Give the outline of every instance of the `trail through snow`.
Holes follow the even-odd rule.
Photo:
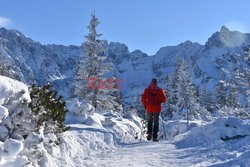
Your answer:
[[[96,166],[111,167],[118,167],[116,166],[125,167],[146,167],[151,166],[149,167],[156,166],[179,166],[177,167],[186,166],[193,166],[195,160],[193,155],[189,155],[184,149],[177,149],[174,145],[169,142],[165,141],[160,141],[158,142],[140,142],[121,146],[121,147],[113,151],[106,155],[99,155],[96,160]]]

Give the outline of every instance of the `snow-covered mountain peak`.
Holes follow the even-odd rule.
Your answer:
[[[148,55],[140,50],[135,50],[129,54],[131,55],[129,56],[131,60],[134,60],[142,58],[149,56]]]
[[[3,27],[0,27],[0,38],[8,39],[8,40],[13,42],[14,41],[23,42],[30,43],[34,43],[34,41],[26,36],[24,34],[17,30],[9,30]]]
[[[128,54],[129,52],[128,48],[125,44],[117,42],[110,42],[109,47],[109,51],[122,54]]]
[[[189,46],[194,44],[192,41],[188,40],[184,42],[179,44],[180,45],[182,45]]]
[[[210,37],[205,45],[206,49],[210,49],[215,47],[216,48],[234,48],[238,47],[243,46],[249,43],[250,39],[250,35],[247,33],[242,33],[238,31],[230,31],[226,26],[222,26],[220,31],[215,33]]]
[[[178,44],[180,45],[174,46],[168,46],[160,48],[158,52],[157,51],[156,56],[165,57],[174,57],[179,56],[184,57],[188,55],[188,56],[192,56],[195,53],[199,52],[203,47],[204,46],[200,44],[195,42],[192,42],[188,40],[188,41]]]
[[[177,48],[180,49],[197,48],[200,48],[204,46],[196,42],[193,42],[189,40],[188,40],[184,42],[179,44],[178,46],[177,44]]]
[[[225,25],[223,25],[220,30],[220,33],[230,33],[229,27],[228,29]]]

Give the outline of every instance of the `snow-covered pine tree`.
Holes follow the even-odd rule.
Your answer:
[[[176,110],[173,117],[176,118],[180,118],[195,119],[199,119],[203,116],[206,116],[207,114],[206,110],[200,106],[199,101],[199,99],[195,85],[191,82],[189,66],[188,67],[188,62],[184,60],[180,60],[180,64],[178,68],[178,65],[176,70],[177,70],[176,74],[178,74],[176,78],[174,78],[178,81],[175,86],[176,87],[175,92],[176,98],[177,100],[175,106]]]
[[[200,105],[205,108],[205,109],[211,113],[214,113],[215,109],[215,106],[213,100],[214,102],[213,95],[213,94],[207,90],[207,86],[205,82],[204,81],[202,88],[200,96]]]
[[[64,123],[65,117],[67,110],[65,107],[65,102],[63,101],[61,96],[57,97],[57,92],[53,90],[50,84],[49,84],[42,87],[37,87],[34,85],[29,89],[30,93],[31,101],[28,106],[30,107],[32,111],[35,116],[36,127],[36,131],[39,132],[40,130],[44,130],[41,133],[47,134],[51,133],[55,133],[56,134],[61,133],[67,130],[68,129]]]
[[[231,84],[227,99],[227,103],[226,104],[228,107],[233,108],[235,109],[240,107],[239,100],[239,92],[237,87],[235,83],[234,83],[232,84]]]
[[[113,71],[112,78],[114,83],[114,87],[115,88],[111,89],[102,90],[105,97],[102,101],[100,100],[99,99],[100,103],[104,103],[103,104],[108,102],[110,104],[106,105],[103,105],[102,109],[108,109],[114,111],[116,115],[122,116],[124,111],[123,94],[121,90],[119,90],[119,86],[117,80],[117,76],[115,71]],[[114,68],[113,70],[115,70]],[[111,65],[110,66],[111,68]]]
[[[99,90],[102,91],[97,97],[98,102],[98,106],[97,107],[96,112],[103,113],[110,113],[114,114],[118,116],[121,116],[123,111],[122,100],[123,102],[121,95],[118,91],[119,90],[113,89],[115,90]]]
[[[242,97],[241,104],[243,108],[247,111],[250,111],[250,89],[249,91],[250,83],[250,48],[248,47],[247,47],[243,49],[245,50],[245,51],[243,55],[241,55],[235,56],[235,60],[236,58],[238,65],[239,63],[239,68],[235,69],[234,72],[233,76],[235,83],[239,89],[238,90]]]
[[[169,77],[164,77],[166,78],[163,83],[166,85],[167,85],[165,89],[165,93],[167,98],[167,103],[164,103],[161,115],[163,120],[167,120],[172,119],[173,113],[171,112],[173,112],[171,108],[171,105],[173,105],[169,103],[169,99],[171,102],[170,98],[171,100],[170,93],[171,95],[170,81]]]
[[[220,109],[226,106],[227,100],[226,88],[225,87],[226,82],[224,80],[220,80],[216,85],[216,101],[217,109]]]
[[[180,71],[180,76],[179,76],[181,81],[180,84],[180,101],[178,102],[181,110],[183,110],[179,112],[185,111],[187,113],[182,113],[185,115],[187,114],[191,116],[191,115],[196,116],[197,112],[195,106],[197,105],[196,101],[197,101],[195,94],[195,88],[190,79],[189,68],[188,63],[184,60],[182,60]]]
[[[244,47],[245,54],[235,54],[229,53],[223,56],[223,58],[218,60],[217,63],[220,70],[220,79],[216,86],[216,105],[217,111],[219,111],[221,115],[231,115],[242,116],[248,115],[243,111],[250,111],[247,108],[247,97],[248,99],[247,91],[249,90],[250,76],[249,64],[250,56],[250,50],[248,47]]]
[[[92,17],[90,21],[90,25],[88,27],[89,30],[89,34],[85,37],[86,39],[82,46],[83,52],[79,59],[78,63],[77,64],[77,69],[75,79],[76,79],[74,91],[74,96],[75,96],[81,100],[82,99],[87,99],[91,101],[94,108],[96,110],[98,106],[100,106],[103,99],[103,95],[104,95],[106,91],[99,89],[87,89],[86,84],[87,86],[87,78],[91,77],[95,77],[97,80],[99,79],[106,73],[111,69],[109,64],[105,62],[106,58],[103,52],[102,42],[103,41],[99,39],[101,35],[97,33],[96,29],[99,23],[99,21],[95,14],[92,14]],[[96,84],[97,86],[97,83],[93,83]]]
[[[4,61],[1,54],[0,55],[0,75],[10,77],[10,73],[9,75],[10,71],[10,66],[6,64],[6,61]]]
[[[204,102],[206,110],[212,113],[213,113],[214,109],[215,111],[215,106],[213,102],[213,94],[211,92],[207,91],[206,91],[204,95],[203,95],[205,99],[204,98]]]
[[[167,112],[169,113],[173,113],[178,111],[177,104],[180,91],[179,93],[178,89],[179,91],[180,76],[180,71],[181,61],[179,57],[177,57],[176,60],[176,67],[171,77],[169,82],[170,82],[169,86],[167,87],[168,99]]]
[[[122,92],[117,89],[114,89],[110,94],[111,97],[113,97],[113,102],[112,106],[113,104],[115,111],[116,112],[120,115],[122,115],[124,106],[122,105],[124,104],[123,101],[123,96]]]

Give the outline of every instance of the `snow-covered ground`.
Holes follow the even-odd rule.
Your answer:
[[[76,117],[72,116],[68,117],[68,124],[71,128],[70,130],[63,133],[61,139],[62,137],[62,144],[54,149],[52,156],[48,162],[48,166],[92,166],[92,164],[96,162],[97,155],[105,155],[109,152],[116,149],[122,143],[130,143],[135,141],[136,132],[140,131],[139,127],[135,123],[122,118],[108,117],[95,113],[95,114],[91,116],[87,115],[81,117],[77,116]],[[71,122],[74,120],[74,123]]]
[[[250,124],[239,119],[231,117],[229,118],[222,118],[215,121],[215,122],[204,125],[199,124],[198,126],[193,128],[189,131],[175,136],[173,140],[162,140],[157,143],[149,142],[139,142],[121,145],[118,149],[111,152],[105,155],[98,155],[95,164],[91,166],[105,166],[109,167],[122,166],[134,166],[138,167],[155,166],[174,166],[178,167],[183,166],[223,166],[227,167],[235,166],[246,167],[250,165]],[[182,127],[184,123],[180,122],[180,124],[174,124],[178,127]]]
[[[183,166],[243,166],[250,166],[250,125],[249,121],[243,121],[235,117],[223,118],[218,119],[210,123],[203,123],[199,121],[195,121],[191,122],[190,131],[187,131],[185,121],[174,121],[166,122],[165,126],[167,134],[167,140],[161,138],[159,142],[145,141],[145,135],[142,141],[134,138],[132,131],[125,135],[129,122],[118,120],[113,118],[109,121],[113,122],[112,128],[107,128],[102,125],[104,117],[98,114],[94,114],[91,118],[85,118],[87,124],[70,124],[71,130],[63,133],[63,143],[53,153],[49,166],[82,166],[97,167],[101,166],[114,167],[119,166],[123,167],[132,166],[138,167],[155,166],[174,166],[178,167]]]
[[[145,135],[140,142],[141,122],[138,116],[132,114],[126,119],[111,113],[103,113],[101,114],[95,113],[91,115],[85,114],[77,114],[73,112],[68,112],[66,119],[66,124],[72,128],[60,135],[61,144],[48,147],[42,143],[36,146],[37,151],[42,153],[39,161],[35,166],[65,166],[69,167],[94,166],[125,166],[123,167],[132,166],[201,166],[240,166],[245,167],[250,166],[250,120],[242,120],[236,117],[218,118],[209,122],[199,121],[191,121],[188,132],[185,120],[165,121],[166,141],[163,136],[162,124],[161,123],[159,135],[160,141],[157,143],[145,140]],[[30,163],[33,155],[27,154],[28,147],[35,141],[40,139],[38,135],[31,136],[24,140],[12,139],[10,138],[0,142],[0,166],[34,166]],[[23,98],[30,99],[28,93],[28,87],[24,84],[6,77],[0,76],[0,118],[1,134],[5,133],[1,122],[9,117],[8,112],[8,108],[2,106],[4,101],[15,93],[24,90]],[[45,140],[53,140],[53,135],[42,138]]]

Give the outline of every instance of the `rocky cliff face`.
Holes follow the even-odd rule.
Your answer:
[[[116,42],[109,43],[104,40],[104,45],[105,53],[108,57],[108,61],[112,62],[114,68],[111,74],[124,80],[123,91],[125,97],[129,103],[133,101],[136,95],[140,95],[153,77],[159,78],[161,87],[166,87],[166,83],[175,67],[177,58],[184,58],[189,62],[192,79],[195,84],[199,85],[203,83],[207,84],[210,90],[213,90],[215,84],[220,78],[221,69],[228,71],[238,68],[243,63],[236,60],[234,55],[241,57],[246,49],[250,47],[250,34],[231,31],[223,26],[220,31],[215,33],[210,37],[205,45],[200,44],[187,41],[176,46],[169,46],[160,48],[158,52],[153,56],[149,56],[138,49],[130,53],[127,45]],[[8,30],[4,28],[0,28],[0,61],[4,62],[10,65],[10,71],[12,78],[16,78],[28,84],[34,83],[41,85],[51,81],[61,94],[68,97],[71,88],[76,66],[77,59],[81,53],[81,49],[79,46],[45,45],[28,38],[20,32],[16,30]],[[245,62],[245,67],[249,69],[249,65]]]

